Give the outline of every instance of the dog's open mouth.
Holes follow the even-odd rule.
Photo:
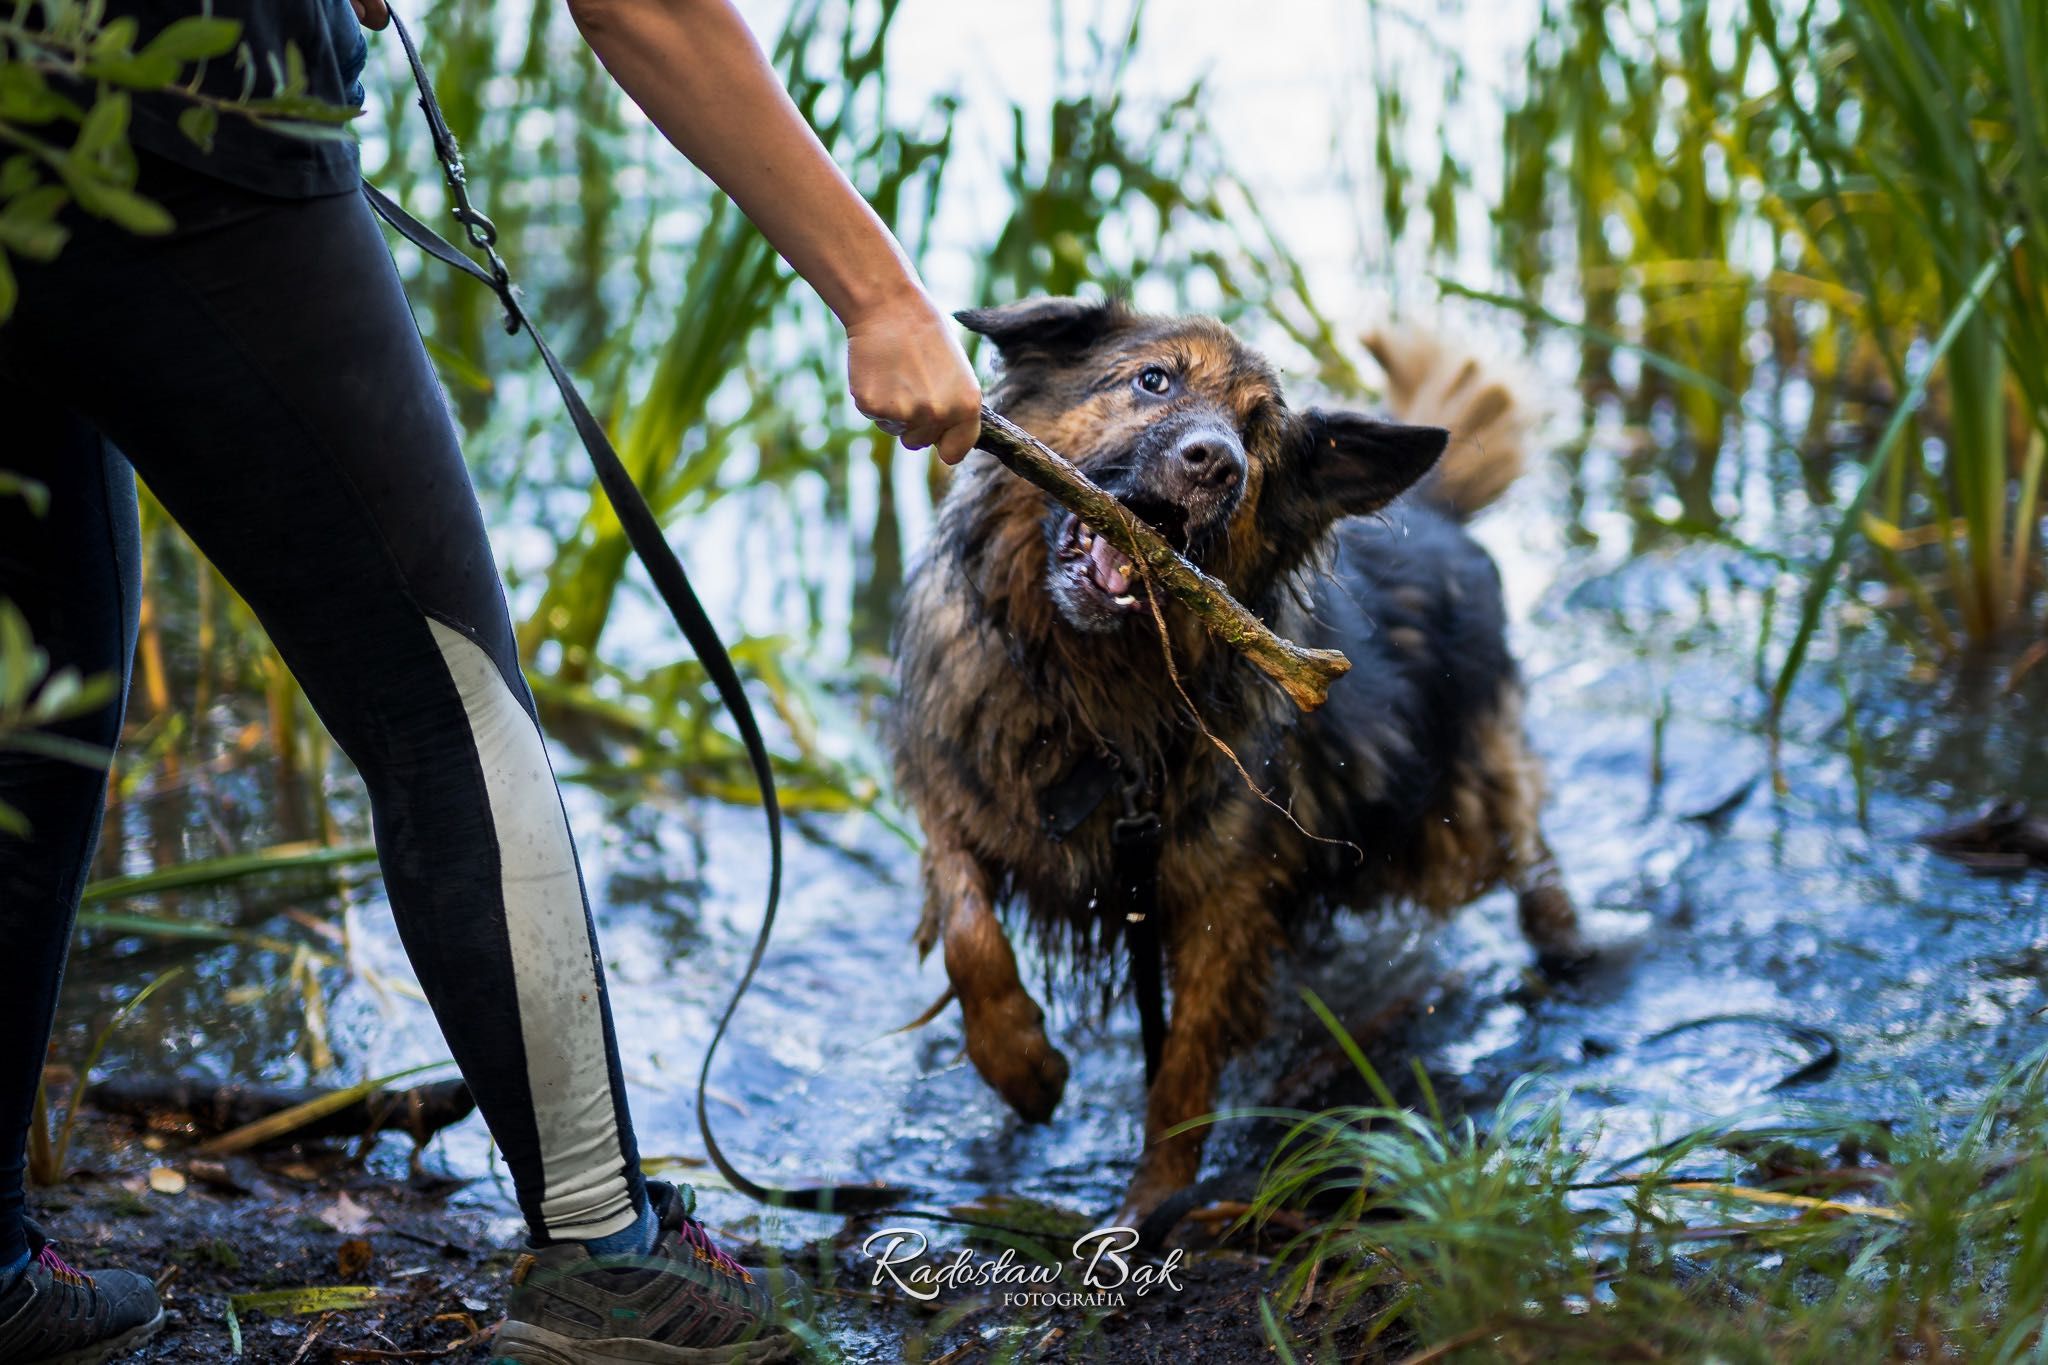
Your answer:
[[[1056,554],[1065,564],[1071,582],[1097,593],[1109,608],[1122,612],[1137,612],[1147,608],[1146,587],[1131,559],[1088,524],[1070,513],[1061,525],[1056,544]],[[1164,502],[1141,507],[1132,502],[1132,510],[1161,534],[1176,551],[1185,551],[1188,519],[1186,509]]]

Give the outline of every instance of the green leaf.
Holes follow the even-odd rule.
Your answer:
[[[495,382],[492,377],[467,356],[427,336],[423,336],[422,341],[430,357],[435,363],[445,381],[485,396],[495,393]]]
[[[218,112],[210,106],[193,105],[183,110],[178,119],[178,126],[182,134],[204,152],[211,152],[219,121]]]
[[[11,600],[0,599],[0,711],[12,712],[20,707],[47,670],[48,658],[35,646],[26,618]]]
[[[234,1312],[260,1312],[271,1316],[312,1314],[361,1308],[376,1303],[385,1296],[385,1291],[375,1286],[307,1286],[296,1288],[252,1292],[231,1296],[230,1305]]]
[[[0,245],[31,259],[45,261],[55,258],[69,234],[56,220],[56,214],[71,198],[63,187],[51,183],[0,201]]]
[[[47,484],[6,470],[0,470],[0,496],[19,496],[28,506],[30,514],[39,518],[47,513],[49,502],[49,490]]]
[[[74,173],[67,176],[67,182],[82,208],[140,235],[153,235],[168,232],[174,225],[174,220],[160,205],[125,188],[87,175]]]
[[[119,684],[115,674],[103,674],[85,678],[75,668],[65,667],[53,674],[37,695],[26,716],[33,724],[46,725],[96,711],[114,699]]]
[[[31,754],[63,762],[73,763],[91,769],[105,770],[112,759],[112,750],[41,730],[31,729],[17,729],[0,736],[0,748]]]
[[[168,57],[182,64],[222,56],[232,51],[240,36],[241,26],[236,21],[207,16],[192,16],[175,21],[160,32],[142,49],[145,57],[161,56]]]
[[[114,58],[133,54],[135,41],[139,34],[139,21],[132,17],[122,17],[108,23],[94,36],[89,51],[94,58]]]
[[[72,149],[73,155],[86,160],[100,160],[125,142],[131,106],[129,96],[119,91],[104,93],[86,114]]]
[[[41,72],[24,62],[0,62],[0,119],[34,125],[75,112],[75,107],[49,87]]]
[[[355,140],[353,131],[345,127],[338,127],[323,123],[263,120],[263,126],[281,134],[309,141],[347,142]],[[354,113],[343,113],[342,118],[354,117]]]
[[[302,95],[310,86],[305,60],[301,50],[295,43],[287,43],[285,49],[286,73],[280,95]]]
[[[182,69],[180,63],[168,58],[153,58],[144,54],[91,59],[81,68],[86,75],[110,84],[138,90],[158,90],[175,84]]]
[[[11,315],[17,301],[18,291],[16,281],[4,250],[0,250],[0,326],[4,324]]]
[[[331,104],[304,95],[281,95],[239,102],[236,107],[238,112],[270,123],[271,119],[286,118],[322,124],[344,125],[363,111],[343,105]],[[295,135],[318,135],[310,131],[302,133],[295,130]],[[284,125],[272,123],[275,128]]]
[[[40,181],[36,160],[25,152],[8,158],[0,164],[0,201],[10,199],[31,189]]]
[[[37,694],[27,714],[27,719],[36,724],[45,724],[59,715],[78,693],[81,681],[75,669],[65,668],[52,675]]]

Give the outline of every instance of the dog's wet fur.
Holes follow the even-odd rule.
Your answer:
[[[1113,962],[1123,937],[1121,902],[1109,893],[1113,792],[1062,839],[1049,836],[1044,816],[1110,755],[1145,777],[1142,800],[1163,822],[1157,903],[1172,1006],[1159,1070],[1149,1090],[1145,1146],[1125,1207],[1141,1214],[1197,1175],[1203,1130],[1161,1135],[1210,1109],[1221,1064],[1260,1029],[1271,961],[1299,930],[1331,911],[1409,902],[1444,915],[1499,884],[1517,891],[1524,930],[1545,960],[1561,964],[1582,954],[1575,916],[1539,830],[1542,776],[1523,739],[1518,672],[1506,646],[1499,572],[1461,523],[1508,485],[1523,458],[1517,414],[1506,388],[1438,343],[1375,341],[1401,421],[1287,405],[1270,366],[1215,319],[1140,315],[1117,303],[1051,297],[958,315],[996,346],[1002,368],[990,404],[1068,457],[1219,580],[1285,639],[1344,651],[1354,667],[1308,715],[1175,603],[1161,602],[1180,685],[1170,676],[1144,585],[1090,529],[979,452],[963,465],[942,503],[935,536],[909,582],[897,640],[901,692],[891,726],[899,780],[926,833],[921,953],[939,945],[964,1014],[968,1053],[981,1074],[1025,1119],[1046,1120],[1060,1100],[1068,1071],[1020,977],[1003,921],[1027,925],[1059,961]],[[1188,701],[1273,801],[1264,801],[1188,717]]]

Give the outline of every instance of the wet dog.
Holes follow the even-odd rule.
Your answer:
[[[982,1076],[1027,1120],[1046,1120],[1061,1099],[1068,1071],[1020,977],[1005,918],[1033,929],[1058,961],[1114,962],[1130,921],[1150,919],[1172,1001],[1148,1096],[1145,1149],[1127,1194],[1127,1212],[1144,1212],[1197,1175],[1203,1130],[1165,1134],[1210,1109],[1221,1065],[1264,1021],[1263,991],[1275,953],[1321,914],[1405,902],[1445,914],[1500,884],[1517,892],[1522,929],[1545,960],[1561,964],[1582,955],[1576,916],[1539,829],[1542,776],[1524,741],[1517,670],[1506,646],[1499,572],[1461,524],[1511,483],[1522,463],[1522,420],[1505,387],[1432,341],[1376,342],[1399,421],[1286,404],[1270,365],[1214,319],[1142,316],[1117,303],[1051,298],[959,314],[1000,353],[992,405],[1078,464],[1287,639],[1344,651],[1354,667],[1308,715],[1174,603],[1160,602],[1174,667],[1170,670],[1142,579],[1105,540],[985,455],[971,456],[943,500],[934,537],[909,582],[897,640],[901,690],[892,725],[898,778],[926,833],[921,953],[939,944],[964,1015],[968,1054]],[[1191,718],[1190,707],[1243,764],[1242,774]],[[1149,832],[1143,862],[1130,860],[1133,828]],[[1141,867],[1152,888],[1134,899],[1130,868]]]

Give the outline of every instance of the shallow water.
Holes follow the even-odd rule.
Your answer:
[[[1570,1087],[1608,1157],[1638,1151],[1678,1128],[1818,1102],[1877,1119],[1907,1108],[1911,1092],[1962,1100],[2047,1037],[2043,879],[1980,879],[1911,843],[1914,832],[2009,796],[2048,801],[2039,708],[2020,697],[1973,698],[1968,682],[1911,682],[1877,632],[1865,632],[1843,659],[1872,766],[1868,824],[1860,823],[1832,661],[1810,670],[1788,717],[1783,794],[1774,796],[1752,672],[1760,589],[1772,577],[1735,551],[1697,545],[1628,556],[1566,546],[1555,491],[1534,480],[1481,524],[1509,582],[1530,692],[1528,725],[1553,779],[1548,833],[1609,955],[1586,979],[1554,991],[1532,980],[1505,895],[1490,896],[1438,931],[1395,916],[1345,921],[1313,970],[1289,968],[1275,991],[1274,1034],[1230,1073],[1226,1105],[1356,1098],[1295,991],[1312,986],[1392,1069],[1419,1057],[1449,1095],[1483,1103],[1532,1068]],[[775,944],[714,1076],[714,1116],[726,1148],[762,1180],[877,1179],[914,1186],[925,1205],[1016,1193],[1100,1215],[1112,1209],[1140,1135],[1141,1065],[1129,1006],[1096,1020],[1085,1001],[1051,999],[1054,1036],[1074,1063],[1065,1105],[1050,1125],[1024,1126],[982,1085],[962,1055],[957,1009],[916,1033],[893,1033],[943,991],[942,967],[916,962],[908,941],[919,911],[913,852],[875,819],[855,819],[791,840],[789,889]],[[644,1155],[685,1161],[703,1154],[691,1111],[696,1060],[757,926],[765,865],[757,811],[705,802],[641,802],[622,812],[574,785],[568,802],[594,896]],[[60,1056],[82,1055],[86,1025],[174,961],[192,966],[115,1036],[107,1065],[167,1070],[198,1064],[234,1078],[300,1079],[304,1008],[284,953],[242,946],[188,948],[98,934],[67,988]],[[427,1008],[396,985],[409,979],[377,881],[344,892],[351,965],[319,972],[338,1075],[351,1080],[446,1056]],[[264,783],[246,771],[161,803],[130,806],[123,862],[144,868],[165,837],[194,848],[213,820],[252,842],[264,826]],[[250,884],[163,906],[335,951],[287,913],[333,905]],[[476,1120],[441,1138],[439,1160],[466,1176],[497,1171]],[[1779,1092],[1771,1088],[1817,1055],[1798,1024],[1833,1035],[1842,1059],[1828,1074]],[[1257,1163],[1260,1135],[1239,1125],[1212,1142],[1211,1168]],[[460,1196],[508,1213],[504,1184],[485,1178]],[[348,776],[335,780],[347,834],[365,834]],[[711,1193],[706,1207],[724,1221],[755,1212],[743,1199]],[[1749,1016],[1654,1038],[1661,1030],[1731,1014]]]

